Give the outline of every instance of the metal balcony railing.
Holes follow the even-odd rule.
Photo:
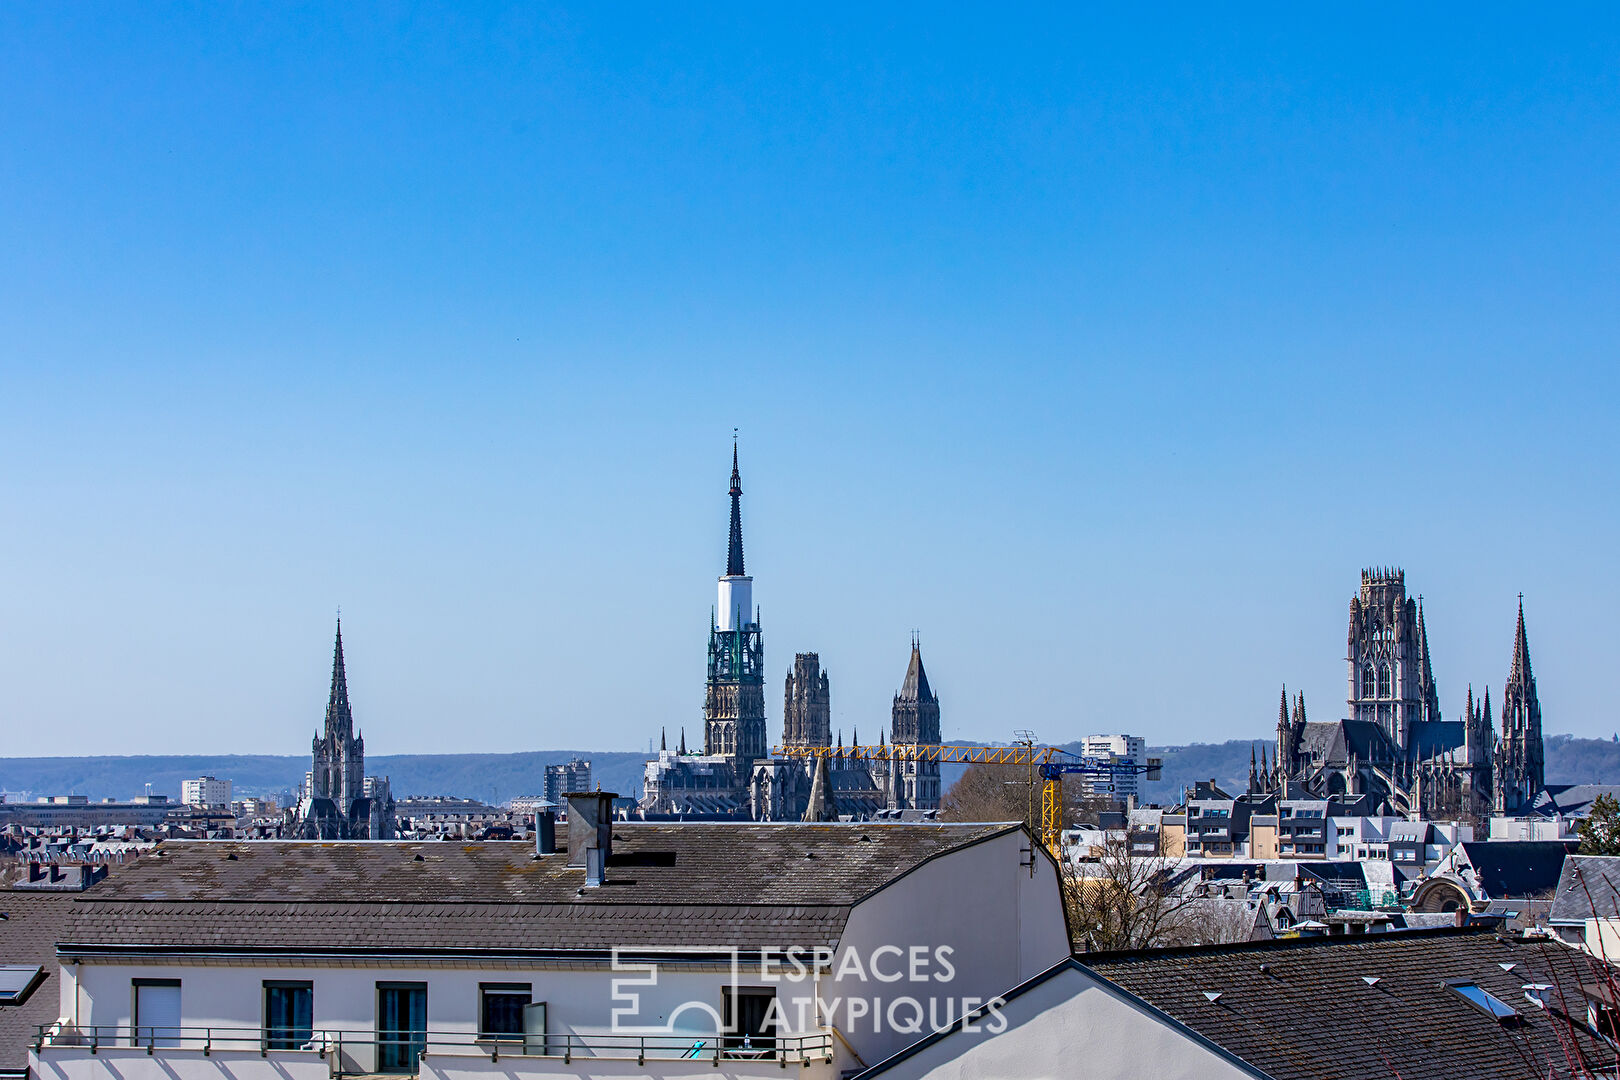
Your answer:
[[[833,1034],[825,1028],[805,1033],[759,1036],[721,1032],[645,1034],[497,1034],[463,1031],[368,1032],[361,1030],[262,1028],[211,1026],[75,1026],[58,1023],[36,1025],[32,1045],[35,1053],[47,1058],[52,1050],[87,1050],[92,1054],[114,1048],[145,1050],[147,1054],[172,1053],[211,1055],[217,1051],[255,1052],[265,1058],[285,1054],[315,1055],[329,1062],[332,1077],[379,1072],[417,1073],[423,1055],[484,1056],[497,1063],[502,1057],[555,1058],[568,1065],[575,1057],[645,1061],[650,1060],[771,1061],[782,1065],[828,1063],[833,1060]],[[349,1067],[360,1057],[369,1059],[370,1067]]]

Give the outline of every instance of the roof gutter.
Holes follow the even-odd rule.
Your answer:
[[[55,953],[60,961],[71,963],[100,960],[127,960],[151,957],[209,960],[300,958],[327,960],[519,960],[538,962],[617,963],[649,963],[706,965],[762,962],[768,950],[775,962],[782,962],[785,950],[798,947],[807,953],[818,946],[803,943],[746,949],[677,950],[553,949],[503,949],[352,947],[252,946],[201,948],[192,945],[102,944],[59,942]]]

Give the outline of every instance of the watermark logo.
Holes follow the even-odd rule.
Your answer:
[[[845,1034],[890,1032],[914,1036],[959,1025],[965,1030],[997,1034],[1008,1026],[1001,998],[959,994],[955,986],[959,973],[952,946],[882,945],[864,952],[851,948],[728,949],[724,970],[698,972],[683,964],[677,975],[615,947],[612,956],[612,1033],[643,1036],[712,1033],[743,1037],[810,1032],[829,1027]]]

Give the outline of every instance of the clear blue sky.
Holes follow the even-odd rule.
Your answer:
[[[1189,8],[1123,16],[1052,7],[494,6],[7,5],[0,19],[0,753],[305,752],[325,701],[334,608],[343,605],[354,708],[372,752],[643,747],[661,726],[699,730],[705,635],[723,553],[731,428],[742,429],[747,552],[764,618],[773,739],[792,652],[817,649],[831,674],[835,725],[876,737],[918,628],[949,737],[1061,739],[1121,728],[1160,742],[1265,736],[1283,679],[1325,720],[1343,712],[1345,612],[1362,564],[1401,563],[1425,598],[1444,710],[1454,716],[1469,683],[1501,688],[1522,590],[1548,730],[1607,735],[1615,729],[1620,218],[1620,26],[1610,5],[1355,11]]]

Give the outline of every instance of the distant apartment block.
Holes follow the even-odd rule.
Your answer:
[[[583,792],[592,790],[592,763],[588,760],[575,758],[562,765],[550,765],[545,768],[543,792],[545,799],[555,804],[565,804],[567,794],[573,792]]]
[[[211,776],[205,776],[194,779],[183,780],[181,784],[181,802],[192,807],[209,808],[229,806],[232,800],[232,782],[228,780],[221,780]]]
[[[1129,764],[1145,766],[1147,762],[1146,743],[1142,737],[1123,734],[1087,735],[1082,741],[1082,753],[1087,757],[1111,759],[1117,764]],[[1141,774],[1136,773],[1118,773],[1111,777],[1079,777],[1082,791],[1089,797],[1108,797],[1121,802],[1126,802],[1140,795]]]

